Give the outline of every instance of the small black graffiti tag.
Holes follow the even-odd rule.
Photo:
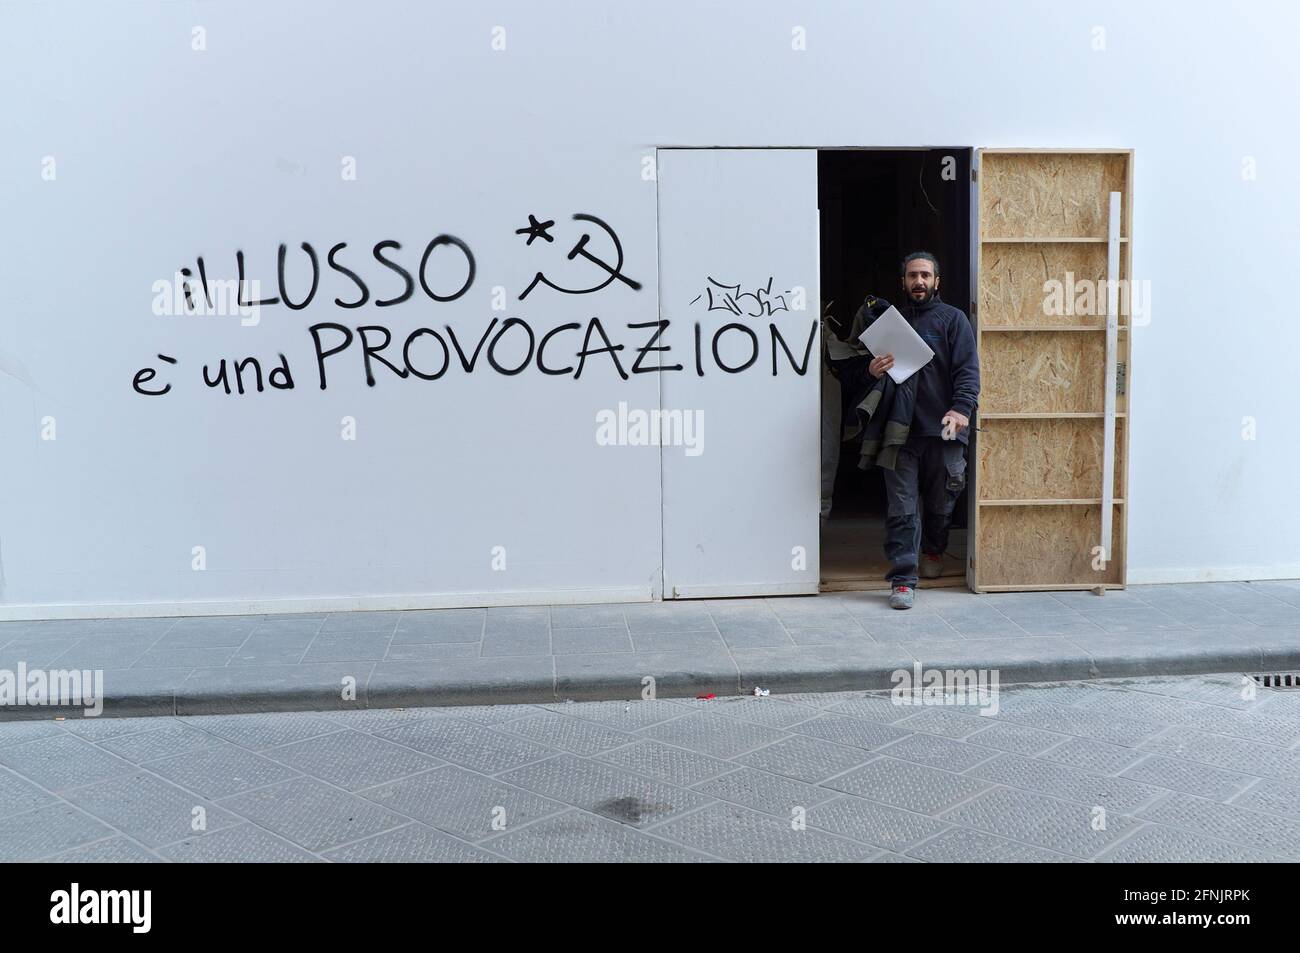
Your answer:
[[[724,311],[737,316],[760,317],[770,317],[781,311],[790,311],[783,294],[772,297],[771,291],[773,278],[769,277],[765,286],[757,287],[752,291],[742,292],[740,284],[726,284],[710,277],[705,292],[693,299],[690,304],[694,304],[703,298],[707,298],[707,311]],[[754,310],[742,310],[743,303]]]

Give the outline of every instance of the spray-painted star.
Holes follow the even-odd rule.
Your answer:
[[[539,222],[530,212],[529,216],[529,223],[527,227],[516,230],[515,234],[524,234],[528,235],[526,245],[530,245],[534,239],[539,237],[544,239],[548,242],[553,242],[554,238],[546,231],[555,224],[554,220]]]

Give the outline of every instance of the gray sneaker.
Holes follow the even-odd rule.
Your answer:
[[[938,555],[922,554],[920,559],[919,574],[922,578],[929,579],[935,579],[942,577],[943,565],[943,559],[942,554]]]
[[[914,592],[912,588],[908,586],[895,586],[892,590],[889,602],[890,607],[896,609],[909,609],[913,606],[914,598]]]

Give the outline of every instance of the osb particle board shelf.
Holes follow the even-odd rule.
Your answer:
[[[980,328],[981,332],[1051,332],[1080,331],[1105,332],[1108,328],[1104,325],[986,325]],[[1127,331],[1130,327],[1126,325],[1117,325],[1116,329],[1120,331]]]
[[[985,585],[980,587],[979,592],[1029,592],[1095,590],[1121,590],[1127,587],[1123,584],[1113,583],[1088,583],[1084,584],[1019,585]]]
[[[1038,237],[981,237],[981,241],[985,243],[1015,244],[1020,243],[1088,243],[1107,244],[1109,240],[1105,237],[1072,237],[1040,236]],[[1129,242],[1127,237],[1120,237],[1119,242],[1124,243]]]
[[[978,420],[1021,419],[1095,419],[1104,418],[1104,412],[995,412],[977,411]],[[1126,412],[1116,411],[1116,418],[1123,418],[1127,416]]]
[[[978,505],[983,506],[1052,506],[1075,505],[1097,505],[1103,502],[1101,498],[1055,499],[1046,498],[1042,499],[1019,499],[979,500]],[[1124,504],[1124,499],[1113,499],[1112,504],[1119,505]]]

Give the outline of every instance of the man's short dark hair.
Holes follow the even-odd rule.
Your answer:
[[[936,256],[928,251],[918,250],[907,255],[903,260],[901,266],[901,274],[905,277],[907,273],[907,267],[910,262],[918,259],[927,260],[932,263],[934,273],[937,278],[940,274],[940,267]]]

